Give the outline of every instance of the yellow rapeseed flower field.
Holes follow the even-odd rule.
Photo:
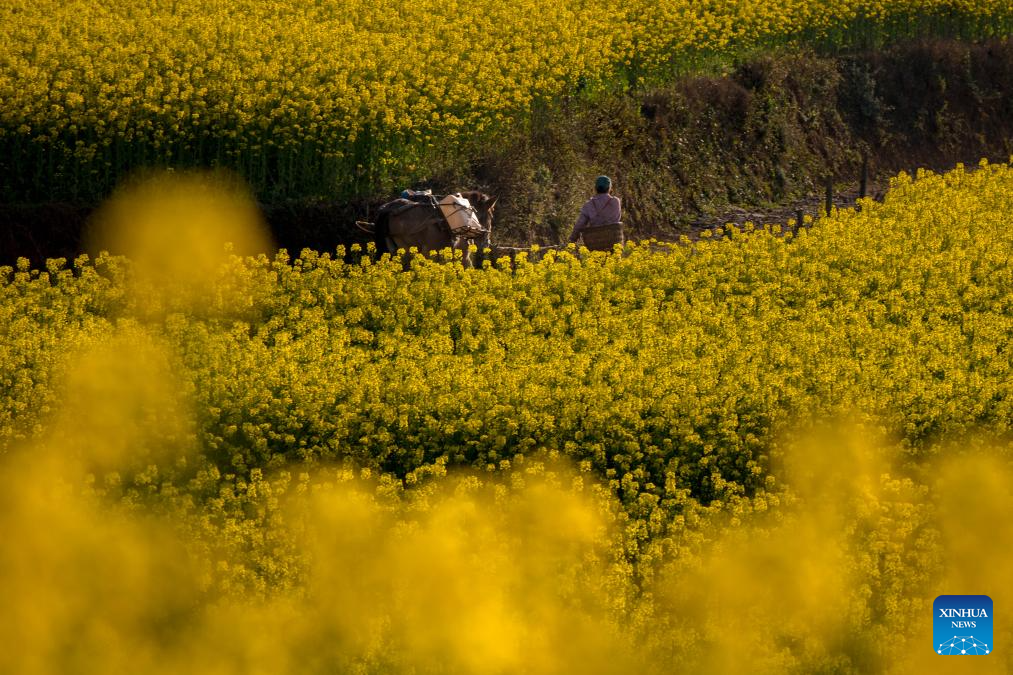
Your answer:
[[[629,244],[620,255],[572,250],[530,262],[467,270],[458,262],[345,260],[316,252],[238,258],[186,238],[165,266],[150,253],[164,243],[130,232],[134,261],[112,256],[0,268],[0,596],[0,671],[21,673],[638,672],[936,672],[928,636],[932,598],[944,592],[988,592],[999,607],[1010,604],[1010,422],[1012,418],[1013,166],[983,164],[975,169],[895,178],[886,200],[824,218],[793,236],[758,226],[685,245]],[[195,191],[206,220],[249,216],[233,192],[214,210],[214,195],[183,181],[181,189],[131,193],[113,212],[113,223],[129,223],[122,210],[147,193],[161,199],[136,221],[141,228],[169,210],[185,215],[182,193]],[[996,618],[996,645],[1013,639],[1010,623]],[[995,649],[995,672],[1010,669],[1012,651]]]
[[[434,164],[450,144],[475,142],[504,127],[524,122],[534,103],[573,93],[667,77],[705,58],[791,44],[845,46],[934,33],[978,37],[1009,34],[1013,13],[1005,0],[786,0],[777,4],[755,0],[590,2],[586,0],[465,3],[425,0],[413,4],[325,0],[310,2],[236,0],[232,2],[125,0],[8,0],[0,6],[0,160],[5,172],[0,188],[16,195],[34,189],[49,198],[94,198],[105,194],[125,171],[150,164],[227,166],[239,170],[263,195],[306,196],[377,189]]]

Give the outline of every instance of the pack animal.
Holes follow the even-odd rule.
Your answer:
[[[383,205],[379,210],[375,223],[358,223],[359,227],[373,236],[378,255],[416,248],[420,254],[425,255],[448,248],[462,251],[465,266],[473,265],[468,247],[473,244],[481,251],[491,246],[491,233],[495,206],[498,198],[478,191],[460,193],[472,206],[483,231],[475,236],[456,235],[451,229],[436,200],[413,201],[408,199],[398,199]]]

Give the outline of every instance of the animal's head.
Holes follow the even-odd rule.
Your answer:
[[[481,249],[491,246],[491,236],[495,207],[499,197],[487,195],[479,191],[466,192],[460,194],[468,200],[476,210],[478,219],[485,233],[479,237],[475,239],[474,243]]]

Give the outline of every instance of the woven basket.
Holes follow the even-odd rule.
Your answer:
[[[582,230],[581,234],[584,244],[589,250],[596,251],[611,251],[614,245],[624,243],[623,225],[621,222],[612,224],[590,227]]]

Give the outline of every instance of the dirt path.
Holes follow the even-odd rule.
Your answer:
[[[825,215],[825,194],[810,194],[803,198],[783,205],[729,207],[712,216],[703,216],[683,224],[678,224],[676,228],[684,230],[684,234],[692,240],[698,240],[702,232],[707,230],[712,231],[729,223],[735,224],[740,227],[749,222],[758,227],[767,224],[781,225],[787,227],[790,221],[797,221],[799,216],[810,216],[815,220]],[[836,185],[832,202],[835,209],[855,208],[859,197],[859,186],[857,182],[853,184]],[[867,196],[881,202],[889,185],[886,181],[882,183],[870,183],[867,189]],[[678,237],[657,236],[662,240],[677,240]]]
[[[825,215],[826,195],[820,194],[810,194],[803,198],[786,204],[750,207],[734,206],[721,210],[716,214],[674,224],[665,233],[654,233],[646,236],[641,233],[626,233],[633,241],[650,238],[665,242],[678,242],[683,235],[694,241],[700,240],[703,231],[713,231],[730,223],[742,227],[747,221],[758,227],[768,224],[780,225],[786,228],[800,217],[810,216],[815,220]],[[566,244],[544,245],[538,247],[539,254],[532,255],[531,246],[502,245],[493,247],[492,259],[496,260],[503,256],[513,257],[522,252],[529,253],[529,259],[538,260],[546,251],[564,249]],[[859,198],[860,190],[859,183],[836,185],[832,201],[833,207],[839,209],[854,208]],[[867,188],[867,196],[881,202],[888,187],[888,181],[882,182],[870,182]]]

